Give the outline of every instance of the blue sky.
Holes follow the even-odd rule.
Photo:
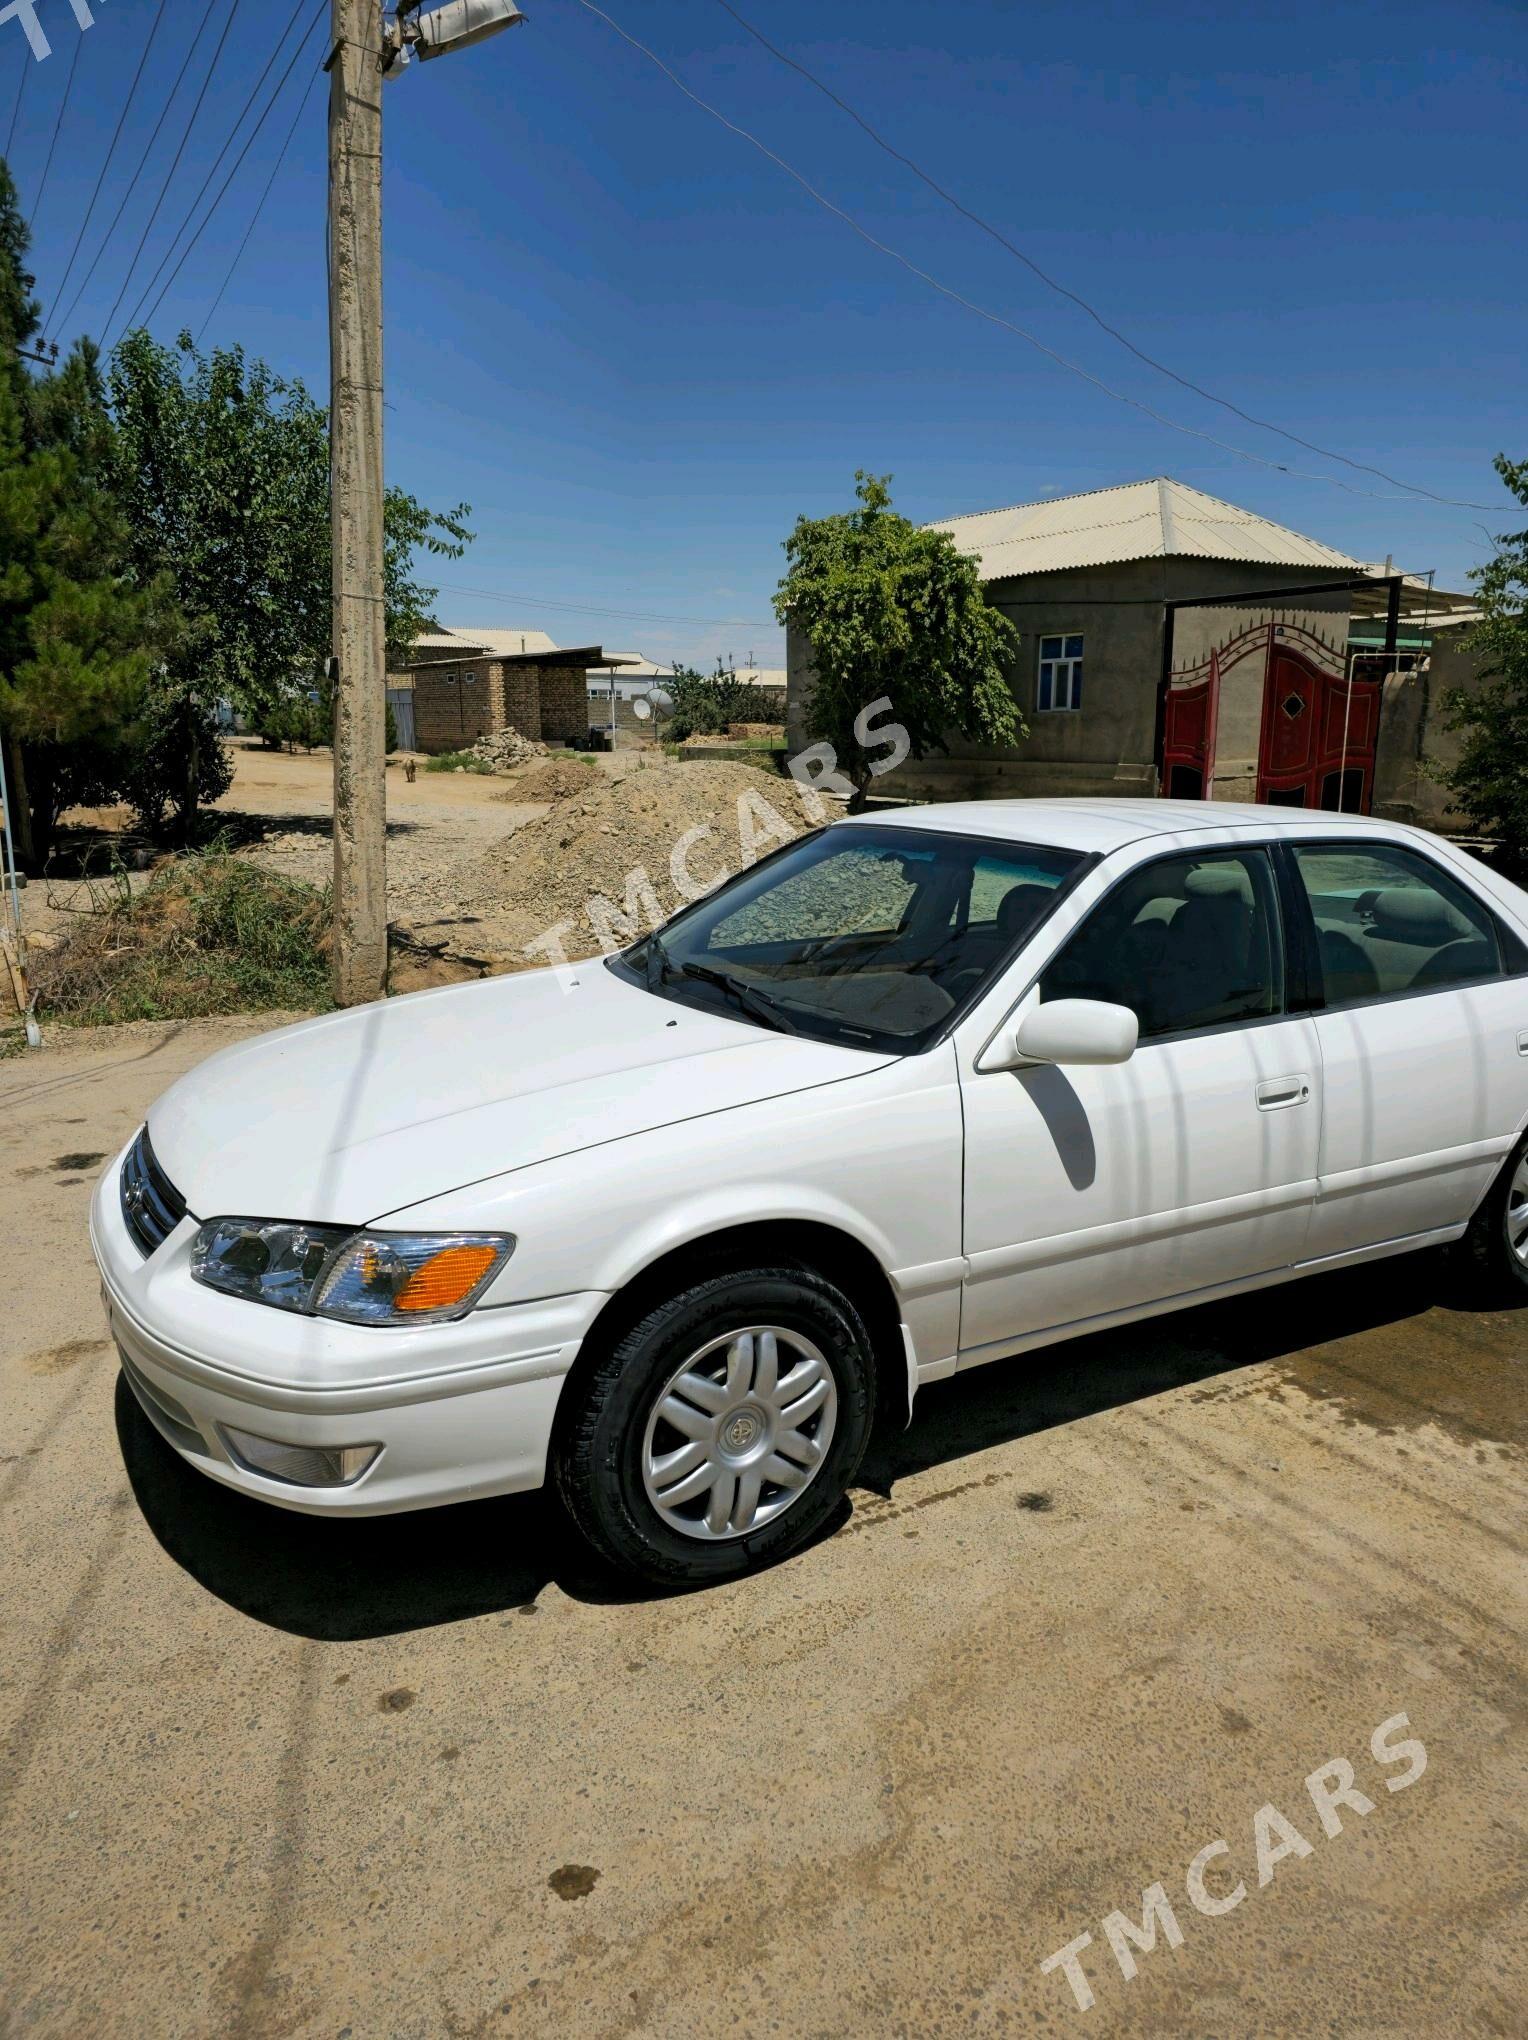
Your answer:
[[[883,154],[840,112],[751,41],[714,0],[601,0],[694,87],[912,261],[1156,410],[1267,459],[1375,492],[1373,497],[1266,468],[1152,422],[942,297],[849,232],[767,159],[711,120],[576,0],[530,0],[527,25],[390,83],[385,100],[387,469],[390,477],[438,506],[469,500],[478,540],[464,561],[441,568],[441,615],[708,664],[715,653],[782,659],[769,602],[793,518],[847,505],[856,467],[893,472],[897,507],[926,519],[1167,473],[1342,547],[1460,584],[1514,511],[1488,466],[1497,449],[1528,456],[1524,393],[1526,14],[1514,4],[1253,0],[1239,7],[1123,0],[741,2],[743,13],[1150,353],[1264,418],[1440,494],[1496,507],[1452,510],[1312,456],[1186,392],[1143,366]],[[17,20],[0,24],[0,144],[22,90],[11,165],[31,210],[61,105],[65,111],[34,231],[39,289],[51,303],[155,13],[155,0],[107,0],[82,36],[67,0],[36,0],[53,55],[33,64]],[[316,82],[244,255],[205,331],[325,390],[324,96]],[[101,331],[208,62],[230,0],[168,0],[69,294],[127,191],[123,219],[65,332]],[[243,0],[119,320],[153,270],[277,42],[290,10]],[[317,29],[222,204],[150,322],[162,338],[205,321],[323,47]],[[198,22],[211,22],[141,182],[127,183]]]

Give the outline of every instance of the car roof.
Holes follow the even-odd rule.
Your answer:
[[[1067,798],[1063,799],[1014,798],[932,804],[909,807],[879,807],[848,818],[856,823],[980,835],[1104,855],[1145,837],[1254,826],[1276,833],[1360,833],[1382,828],[1392,833],[1411,834],[1403,825],[1381,823],[1368,816],[1247,803],[1122,797],[1118,799]]]

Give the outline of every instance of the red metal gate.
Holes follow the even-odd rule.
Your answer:
[[[1212,651],[1208,679],[1191,686],[1170,686],[1167,691],[1163,728],[1161,791],[1166,798],[1208,798],[1214,759],[1219,680],[1217,657]]]
[[[1368,813],[1372,801],[1374,760],[1381,690],[1377,681],[1349,680],[1324,672],[1294,651],[1277,645],[1271,649],[1264,689],[1257,790],[1258,801],[1284,805]]]

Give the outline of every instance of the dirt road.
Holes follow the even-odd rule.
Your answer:
[[[0,2026],[19,2035],[316,2036],[809,2034],[1508,2035],[1528,2027],[1524,1925],[1524,1360],[1528,1315],[1472,1309],[1435,1256],[1299,1286],[980,1371],[924,1392],[912,1430],[878,1449],[835,1534],[759,1580],[695,1595],[643,1599],[591,1570],[539,1497],[364,1524],[313,1523],[231,1497],[175,1460],[118,1386],[83,1230],[91,1177],[162,1087],[245,1023],[129,1029],[0,1066],[0,1215],[13,1282],[0,1340],[7,1540]],[[1160,1881],[1174,1920],[1146,1953],[1109,1914],[1143,1919],[1142,1891]],[[1362,1814],[1329,1771],[1331,1836],[1304,1781],[1335,1758],[1351,1763]],[[1073,1956],[1091,2011],[1049,1957],[1088,1934]]]
[[[453,913],[451,876],[462,861],[486,854],[530,818],[544,812],[544,804],[514,802],[512,781],[498,776],[420,771],[411,785],[395,760],[387,771],[389,916],[431,924]],[[229,792],[209,812],[247,854],[289,876],[324,886],[332,876],[332,759],[327,751],[303,755],[267,751],[252,742],[237,739],[229,746],[235,773]],[[31,882],[23,897],[26,927],[33,933],[64,936],[91,899],[91,886],[68,874]],[[125,807],[71,810],[69,827],[94,835],[85,863],[100,892],[102,877],[112,869],[111,846],[133,823]],[[59,859],[64,872],[72,872],[77,857]],[[127,882],[143,884],[144,874],[131,873]]]

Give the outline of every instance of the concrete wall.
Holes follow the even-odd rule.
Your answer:
[[[1455,687],[1473,695],[1484,685],[1476,656],[1464,648],[1471,628],[1467,625],[1434,633],[1430,655],[1415,671],[1390,674],[1383,683],[1373,813],[1450,834],[1466,828],[1464,817],[1449,809],[1450,793],[1427,767],[1446,768],[1458,762],[1462,739],[1445,728],[1444,700]]]
[[[877,783],[877,792],[920,798],[1152,794],[1158,790],[1154,757],[1157,692],[1161,674],[1165,599],[1306,585],[1325,576],[1311,569],[1265,567],[1226,561],[1181,558],[1135,562],[991,582],[986,597],[1015,623],[1023,640],[1010,683],[1031,735],[1011,749],[980,747],[952,735],[949,756],[909,762]],[[1036,705],[1040,638],[1079,632],[1085,637],[1083,705],[1081,711],[1040,713]],[[800,630],[787,629],[788,740],[794,749],[806,741],[806,713],[812,684],[810,646]],[[1193,612],[1180,612],[1174,639],[1200,628],[1186,623]]]

